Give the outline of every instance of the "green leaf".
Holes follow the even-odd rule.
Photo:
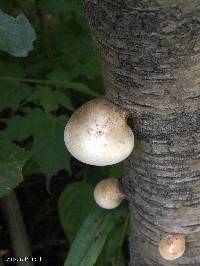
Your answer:
[[[4,122],[5,122],[7,126],[5,130],[1,132],[0,130],[0,132],[1,136],[9,140],[22,141],[26,139],[31,136],[37,137],[38,136],[48,134],[52,132],[47,130],[49,129],[47,128],[52,127],[53,132],[54,130],[54,126],[49,126],[51,125],[49,124],[54,124],[54,120],[55,118],[51,115],[45,114],[42,110],[38,109],[32,109],[24,108],[25,116],[17,115],[9,119],[5,119]]]
[[[90,79],[100,75],[100,66],[92,40],[88,30],[84,30],[80,25],[76,23],[72,20],[68,20],[63,22],[58,30],[60,33],[53,39],[54,45],[57,50],[61,51],[62,55],[62,66],[68,69],[72,77],[75,78],[81,75],[90,78]]]
[[[0,62],[0,75],[1,79],[2,77],[6,78],[4,77],[10,77],[23,78],[25,74],[24,73],[24,69],[22,65],[14,63],[11,63],[7,61],[3,62]]]
[[[71,73],[72,77],[76,78],[77,77],[82,75],[89,79],[93,79],[98,76],[99,76],[100,72],[100,67],[98,63],[98,61],[96,57],[91,55],[87,61],[83,63],[78,63],[73,69],[72,67]]]
[[[95,266],[126,266],[124,256],[121,246],[120,248],[120,242],[123,229],[123,224],[121,224],[113,228],[109,235],[102,251]]]
[[[120,208],[116,209],[113,211],[109,211],[97,208],[87,217],[78,233],[76,238],[72,244],[70,251],[66,260],[64,266],[92,266],[96,263],[97,259],[103,248],[107,238],[109,234],[116,224],[120,223],[122,218]]]
[[[77,182],[67,186],[62,193],[59,199],[58,209],[61,223],[67,236],[71,243],[73,241],[76,236],[76,235],[82,224],[85,219],[91,211],[96,205],[93,199],[93,189],[91,186],[84,182]]]
[[[33,88],[26,84],[21,84],[19,80],[18,79],[14,80],[6,80],[7,77],[11,77],[14,76],[18,78],[23,78],[24,76],[24,69],[18,64],[11,63],[5,62],[0,62],[0,111],[1,111],[6,108],[10,108],[14,111],[16,111],[19,107],[22,101],[28,97],[31,93]]]
[[[96,264],[94,265],[99,266],[124,266],[126,265],[124,256],[122,248],[123,246],[124,241],[128,231],[129,225],[129,215],[127,205],[123,203],[119,208],[119,212],[120,210],[123,218],[119,224],[113,228],[107,239],[103,249],[100,255]]]
[[[83,15],[82,5],[82,1],[80,0],[66,0],[68,1],[62,0],[56,0],[58,1],[50,0],[42,0],[42,2],[45,6],[45,7],[49,9],[49,11],[53,12],[54,13],[65,13],[63,14],[69,13],[67,14],[71,13],[75,14],[78,17],[82,17]]]
[[[114,165],[101,167],[91,166],[86,166],[88,167],[87,174],[87,179],[88,183],[94,186],[103,179],[110,177],[116,177],[118,178],[122,176],[123,172],[123,167],[122,163],[119,163]]]
[[[1,35],[0,42],[0,50],[1,50],[10,54],[17,57],[26,57],[28,54],[33,48],[33,42],[36,38],[35,32],[28,20],[25,16],[21,14],[15,18],[6,14],[1,10],[0,11],[0,37]]]
[[[108,170],[109,176],[113,177],[111,176],[116,177],[121,177],[123,173],[123,164],[121,163],[117,163],[119,164],[111,165],[109,168],[109,172]]]
[[[57,82],[63,81],[63,82],[67,81],[71,81],[71,76],[68,70],[59,68],[57,69],[55,69],[47,75],[48,78],[53,81],[59,81]]]
[[[15,188],[19,183],[23,181],[22,170],[22,168],[27,160],[31,157],[31,152],[26,151],[23,149],[15,145],[5,141],[0,141],[0,193],[0,197],[1,197],[10,190]]]
[[[64,134],[64,126],[66,122],[66,119],[62,117],[58,118],[50,118],[47,125],[43,130],[42,134],[40,136],[39,134],[34,136],[33,149],[33,153],[35,161],[37,162],[40,168],[41,172],[45,174],[48,178],[47,183],[47,187],[49,187],[50,178],[60,170],[65,168],[71,175],[70,159],[70,155],[65,146],[63,134]]]
[[[47,113],[48,113],[52,111],[57,110],[60,105],[61,105],[68,109],[69,110],[73,111],[74,109],[69,98],[62,92],[57,90],[53,91],[50,88],[46,87],[38,87],[37,90],[36,89],[28,100],[39,100],[40,104],[40,106],[41,104]]]
[[[6,108],[10,108],[14,111],[15,111],[19,108],[22,101],[28,97],[31,93],[31,87],[27,85],[23,85],[18,82],[14,81],[10,81],[0,80],[0,111]]]
[[[39,109],[24,109],[27,115],[23,116],[16,116],[12,118],[4,121],[7,123],[7,128],[1,132],[1,136],[9,140],[14,140],[21,141],[28,138],[28,137],[33,136],[33,157],[35,161],[38,165],[40,169],[40,171],[50,178],[60,170],[65,169],[71,174],[70,161],[70,156],[68,151],[64,144],[64,129],[67,119],[63,116],[55,117],[50,114],[45,113]]]
[[[38,165],[35,161],[33,157],[32,156],[25,165],[23,169],[23,172],[24,176],[28,176],[33,175],[36,173],[39,173],[40,171],[40,169]]]
[[[72,82],[65,81],[67,82],[60,81],[44,80],[26,79],[18,79],[14,77],[5,77],[1,78],[0,76],[0,82],[1,80],[12,81],[17,81],[25,83],[38,84],[50,86],[55,86],[59,88],[64,88],[62,89],[67,91],[71,90],[81,92],[81,93],[86,94],[97,97],[101,96],[103,96],[98,93],[92,90],[86,85],[82,83]]]
[[[77,50],[76,54],[79,51],[81,51],[79,58],[79,60],[71,69],[71,76],[75,78],[79,76],[84,76],[88,79],[93,79],[96,77],[100,76],[100,64],[90,36],[88,32],[86,32],[82,31],[79,35],[78,33],[76,46],[72,46],[74,47],[72,48]],[[67,55],[67,52],[69,53],[69,51],[68,51],[64,51],[65,55]]]

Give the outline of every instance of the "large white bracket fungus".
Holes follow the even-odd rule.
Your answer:
[[[115,164],[127,158],[130,154],[134,146],[134,136],[132,131],[127,124],[127,113],[119,107],[102,98],[89,101],[76,110],[69,120],[65,128],[64,135],[64,140],[67,148],[74,157],[80,161],[91,165],[102,166]]]

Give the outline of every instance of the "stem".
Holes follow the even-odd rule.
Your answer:
[[[15,257],[20,258],[24,258],[32,255],[30,246],[25,227],[23,219],[18,201],[16,196],[14,192],[13,191],[8,193],[2,198],[1,203],[1,207],[2,213],[6,222],[10,237],[10,240],[12,245],[12,249]],[[18,262],[17,265],[23,266],[27,266],[27,263],[28,262]],[[31,262],[28,263],[30,266],[34,266],[35,265]]]
[[[5,80],[16,81],[24,83],[38,84],[45,85],[50,85],[67,88],[75,91],[79,91],[79,92],[93,96],[95,96],[97,97],[101,95],[89,89],[86,85],[74,82],[64,82],[48,80],[30,79],[24,79],[12,77],[0,77],[0,80]]]

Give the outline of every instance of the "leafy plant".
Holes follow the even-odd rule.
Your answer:
[[[95,264],[105,244],[109,234],[117,223],[119,225],[122,213],[119,209],[114,211],[106,211],[99,208],[95,208],[89,215],[85,220],[78,233],[72,245],[69,253],[64,265],[69,266],[73,265],[76,266],[91,266]]]
[[[61,194],[59,201],[59,204],[58,208],[60,216],[60,219],[64,229],[67,236],[71,243],[75,238],[77,233],[85,219],[95,207],[95,204],[93,200],[92,201],[93,195],[93,191],[92,186],[91,186],[85,182],[81,181],[82,182],[75,182],[70,185],[67,186]]]
[[[122,249],[128,226],[128,211],[125,203],[119,208],[111,212],[99,209],[93,199],[93,189],[98,181],[109,176],[120,176],[123,170],[121,165],[101,168],[83,165],[72,158],[64,145],[63,134],[65,125],[74,110],[84,102],[103,94],[99,63],[87,27],[84,22],[81,1],[77,0],[69,1],[55,1],[49,0],[35,1],[8,1],[2,1],[0,15],[0,62],[0,171],[0,196],[4,196],[6,192],[16,187],[20,188],[20,184],[31,175],[41,174],[46,180],[46,188],[51,193],[51,183],[52,177],[58,175],[62,169],[74,182],[67,183],[60,195],[58,206],[59,217],[67,238],[71,244],[71,248],[63,265],[106,266],[125,266],[125,261]],[[22,177],[22,166],[24,177]]]
[[[18,147],[15,145],[5,141],[0,141],[0,151],[1,149],[0,156],[0,197],[11,190],[12,189],[23,180],[23,177],[21,172],[24,165],[31,155],[31,153],[23,149]]]

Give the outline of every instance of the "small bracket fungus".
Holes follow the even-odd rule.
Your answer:
[[[120,190],[120,185],[118,179],[114,178],[109,178],[101,181],[97,184],[94,190],[94,198],[97,204],[101,207],[105,209],[113,209],[119,206],[119,205],[125,197],[124,193]]]
[[[176,234],[174,235],[168,235],[164,238],[161,241],[159,245],[159,250],[160,254],[164,259],[169,260],[171,261],[179,258],[184,254],[185,250],[185,236],[183,235]]]
[[[92,100],[86,103],[74,112],[74,113],[69,120],[65,128],[64,135],[64,139],[66,147],[73,156],[80,161],[91,165],[102,166],[115,164],[127,158],[130,154],[134,146],[134,136],[131,129],[126,123],[127,113],[117,106],[102,98]]]

